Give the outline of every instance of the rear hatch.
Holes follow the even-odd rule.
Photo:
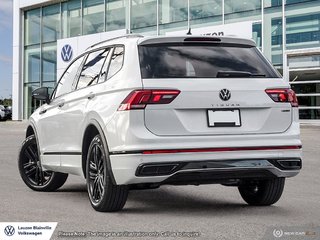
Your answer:
[[[139,44],[139,55],[143,89],[163,89],[180,90],[180,94],[169,104],[148,104],[144,111],[145,126],[151,132],[160,136],[185,136],[231,134],[248,134],[281,133],[288,129],[292,121],[292,111],[290,102],[276,102],[266,93],[266,89],[283,89],[288,88],[288,84],[283,81],[279,75],[254,45],[251,41],[235,43],[230,40],[222,40],[218,38],[189,38],[178,41],[164,42],[146,41]]]

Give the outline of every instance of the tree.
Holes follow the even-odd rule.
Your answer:
[[[7,98],[3,99],[0,99],[0,104],[3,105],[8,106],[12,106],[12,99],[8,99]]]

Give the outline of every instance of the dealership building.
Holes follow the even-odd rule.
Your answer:
[[[53,88],[63,71],[70,61],[87,48],[97,42],[129,33],[135,33],[145,35],[177,35],[186,34],[190,28],[193,35],[227,36],[235,36],[253,39],[261,50],[290,84],[297,94],[299,102],[300,119],[304,121],[319,121],[320,117],[320,0],[173,0],[14,0],[13,51],[13,120],[26,119],[41,103],[32,99],[31,94],[34,89],[45,86]]]

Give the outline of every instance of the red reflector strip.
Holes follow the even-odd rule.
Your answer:
[[[219,152],[238,151],[250,151],[269,150],[291,150],[300,149],[302,148],[301,144],[296,146],[283,146],[253,147],[242,147],[222,148],[215,148],[195,149],[184,149],[164,150],[147,150],[142,152],[142,154],[163,154],[182,153],[186,153],[205,152]]]

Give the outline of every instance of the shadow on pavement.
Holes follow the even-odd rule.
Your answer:
[[[158,189],[148,190],[130,190],[127,202],[123,210],[119,214],[167,214],[169,213],[185,215],[194,214],[222,216],[229,215],[239,216],[239,214],[252,215],[274,215],[289,216],[293,213],[289,209],[275,205],[262,207],[250,206],[243,202],[239,194],[238,198],[230,199],[223,199],[219,196],[215,195],[215,192],[200,194],[202,195],[192,195],[193,193],[174,187],[166,188],[168,187],[162,187]],[[72,184],[74,185],[69,185],[57,191],[58,192],[82,192],[81,197],[87,198],[86,184]],[[75,194],[74,197],[79,199],[79,194]],[[67,196],[71,199],[73,194]]]

